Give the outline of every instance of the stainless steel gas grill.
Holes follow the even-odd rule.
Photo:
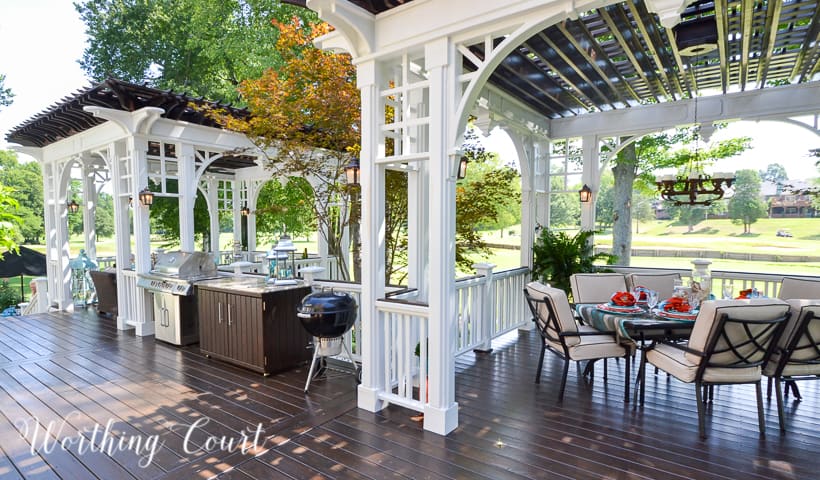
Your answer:
[[[201,252],[189,252],[175,251],[159,253],[153,269],[148,273],[139,275],[137,286],[145,289],[153,294],[153,309],[156,339],[176,345],[187,345],[199,342],[198,326],[194,285],[196,281],[215,278],[219,275],[212,254]]]

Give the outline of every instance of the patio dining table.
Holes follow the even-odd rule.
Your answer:
[[[671,339],[678,340],[688,339],[694,324],[694,319],[684,319],[662,318],[646,309],[635,313],[617,313],[605,311],[599,308],[597,304],[576,304],[576,310],[583,323],[603,332],[614,332],[620,344],[626,348],[630,348],[633,354],[640,349],[642,354],[648,341],[666,340]],[[635,382],[640,383],[644,373],[640,368]],[[643,388],[641,388],[641,397],[643,397]],[[639,392],[636,388],[635,395]]]

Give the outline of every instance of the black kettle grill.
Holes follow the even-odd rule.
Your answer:
[[[339,355],[343,349],[355,369],[358,378],[359,370],[346,344],[342,341],[342,337],[350,330],[356,321],[357,313],[357,305],[355,299],[350,295],[346,293],[335,292],[331,290],[313,293],[305,296],[297,310],[297,315],[303,326],[314,338],[314,353],[305,389],[306,394],[318,363],[319,369],[314,376],[320,376],[326,369],[326,357]]]

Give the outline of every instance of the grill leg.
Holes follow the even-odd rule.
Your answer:
[[[309,387],[311,381],[313,377],[314,370],[318,362],[320,361],[319,348],[317,345],[314,350],[314,354],[311,362],[311,366],[308,375],[304,390],[307,395]]]

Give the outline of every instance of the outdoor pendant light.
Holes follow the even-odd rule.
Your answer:
[[[579,190],[580,203],[587,203],[591,201],[591,196],[592,192],[589,186],[585,184],[584,183],[583,187]]]
[[[138,196],[141,203],[145,206],[150,207],[153,203],[154,198],[154,194],[147,187],[139,192]]]

